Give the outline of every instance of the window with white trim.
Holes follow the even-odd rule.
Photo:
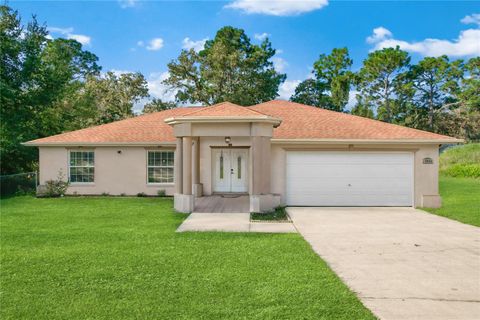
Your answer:
[[[72,183],[94,183],[94,172],[95,170],[94,165],[95,159],[93,151],[70,151],[69,168],[69,181]]]
[[[157,183],[174,183],[174,151],[148,151],[147,168],[147,175],[148,173],[147,182],[154,184]]]

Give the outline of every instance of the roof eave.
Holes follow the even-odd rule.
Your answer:
[[[454,144],[462,143],[466,142],[462,139],[450,138],[452,139],[284,139],[272,138],[271,142],[278,144],[400,144],[398,145],[405,144]]]
[[[161,141],[143,142],[42,142],[28,141],[30,142],[20,143],[25,146],[40,147],[102,147],[116,147],[125,146],[132,147],[137,146],[141,147],[164,146],[175,146],[177,142],[171,141]]]

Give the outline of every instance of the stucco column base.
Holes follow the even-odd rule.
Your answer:
[[[280,205],[281,201],[280,195],[274,194],[265,194],[261,195],[250,195],[250,212],[266,212],[271,211],[275,208]]]
[[[196,197],[202,197],[203,195],[203,184],[197,183],[199,184],[193,184],[193,195]]]
[[[180,194],[176,193],[175,195],[174,193],[174,209],[178,212],[185,213],[189,213],[193,212],[194,208],[194,195],[190,195]]]
[[[440,208],[442,203],[441,198],[439,195],[422,195],[422,205],[420,206],[427,208]]]

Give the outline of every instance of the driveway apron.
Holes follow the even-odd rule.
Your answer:
[[[345,283],[356,293],[364,304],[381,319],[480,319],[480,228],[468,225],[411,208],[298,208],[294,207],[287,210],[297,229],[311,245],[314,251],[322,257]]]

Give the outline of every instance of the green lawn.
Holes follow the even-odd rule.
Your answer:
[[[441,176],[440,179],[440,193],[442,197],[442,207],[438,209],[425,208],[426,211],[471,225],[480,226],[480,179],[468,178],[457,178]]]
[[[156,198],[79,198],[39,199],[28,197],[17,197],[1,200],[1,267],[0,318],[5,319],[104,319],[133,318],[142,319],[374,319],[372,315],[298,234],[174,233],[177,227],[186,216],[172,212],[172,200]]]

